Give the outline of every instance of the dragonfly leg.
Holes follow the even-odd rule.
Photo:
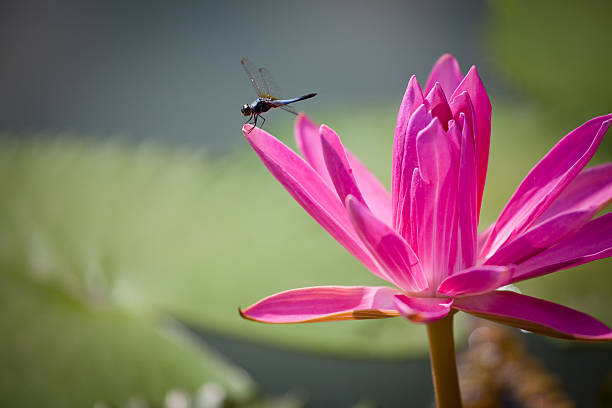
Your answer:
[[[254,126],[246,133],[249,134],[250,134],[251,130],[252,131],[256,124],[257,119],[257,115],[253,114],[251,114],[251,115],[247,121],[246,120],[245,125],[252,121],[254,117],[255,119]]]
[[[266,119],[264,118],[266,117],[260,116],[263,121],[261,124],[260,128],[262,128],[264,123],[265,123]]]

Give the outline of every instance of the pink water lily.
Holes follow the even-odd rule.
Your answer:
[[[479,235],[477,230],[488,161],[491,124],[491,104],[475,67],[463,75],[456,60],[447,53],[436,62],[423,90],[414,76],[410,80],[399,110],[394,140],[391,187],[391,194],[355,156],[343,146],[337,134],[326,125],[318,126],[303,114],[295,122],[295,138],[302,157],[265,131],[245,125],[243,129],[244,136],[268,169],[303,208],[330,234],[373,273],[392,285],[375,287],[353,286],[326,286],[295,289],[272,295],[241,311],[244,318],[267,323],[294,323],[404,316],[416,322],[431,323],[457,310],[550,336],[594,341],[612,339],[612,330],[593,317],[561,305],[503,289],[507,285],[612,255],[612,213],[593,218],[612,198],[612,163],[586,168],[612,121],[612,114],[591,119],[568,134],[529,172],[494,223]]]

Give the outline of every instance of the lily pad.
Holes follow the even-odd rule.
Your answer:
[[[231,400],[238,402],[250,399],[255,391],[254,385],[246,373],[228,363],[215,353],[187,337],[184,330],[166,322],[153,322],[153,316],[135,315],[119,308],[100,305],[86,305],[65,295],[62,289],[33,281],[24,274],[7,273],[5,268],[0,276],[0,330],[3,334],[0,340],[0,358],[2,365],[0,372],[0,397],[6,406],[23,407],[85,407],[98,406],[119,407],[128,406],[129,401],[143,401],[152,406],[162,406],[166,393],[175,388],[195,390],[207,383],[219,384]]]

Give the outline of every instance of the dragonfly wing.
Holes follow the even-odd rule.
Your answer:
[[[263,88],[266,93],[266,97],[273,100],[280,99],[281,92],[280,88],[273,79],[271,74],[267,69],[262,67],[263,68],[259,68],[258,72],[262,81]]]
[[[291,107],[287,105],[282,104],[278,105],[274,105],[282,109],[295,115],[298,115],[298,112]]]
[[[260,72],[252,62],[248,58],[244,58],[240,61],[250,81],[258,96],[263,97],[267,97],[268,90],[261,76]]]

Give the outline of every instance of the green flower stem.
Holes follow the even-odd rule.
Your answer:
[[[461,399],[459,387],[454,344],[453,329],[453,312],[446,317],[426,325],[428,334],[432,374],[435,393],[436,403],[438,408],[462,408]]]

